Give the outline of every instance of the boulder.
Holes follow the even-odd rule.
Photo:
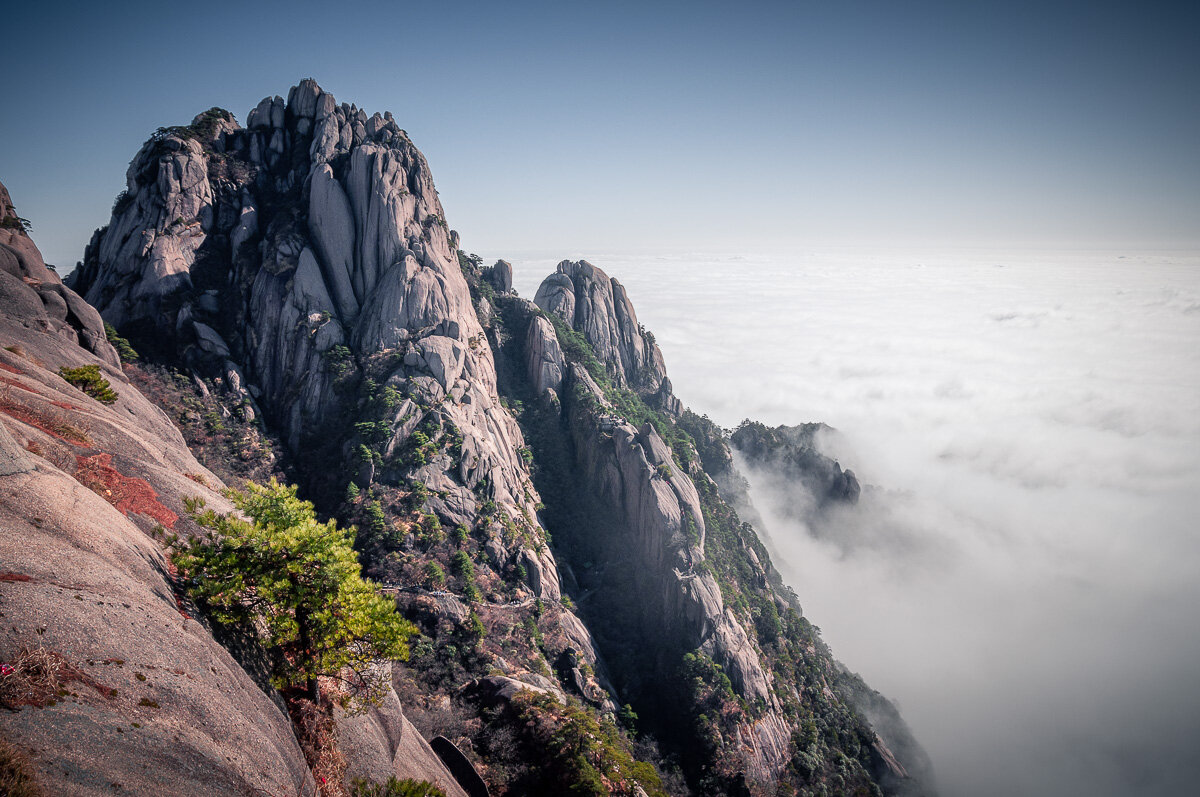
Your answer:
[[[450,797],[468,797],[466,793],[441,759],[406,717],[401,704],[394,691],[389,686],[380,701],[363,712],[349,713],[340,708],[335,709],[336,729],[339,745],[349,764],[346,773],[347,788],[358,778],[384,784],[389,778],[424,780],[434,783]],[[384,665],[390,671],[390,664]]]
[[[584,336],[617,386],[633,389],[645,396],[654,395],[662,389],[666,374],[663,357],[651,334],[642,327],[623,286],[600,269],[585,261],[562,261],[554,274],[547,277],[539,287],[534,300],[538,307],[561,318],[566,324]],[[676,410],[678,406],[667,397],[661,396],[655,400],[656,405]]]
[[[541,315],[535,315],[530,320],[525,341],[526,368],[535,391],[539,396],[549,390],[559,392],[565,372],[566,363],[552,323]]]
[[[552,696],[561,703],[566,704],[565,694],[555,688],[547,688],[504,676],[493,675],[473,680],[464,686],[462,691],[463,695],[488,707],[506,707],[519,694],[525,691]]]
[[[494,265],[483,270],[483,278],[488,281],[497,293],[506,294],[512,292],[512,284],[513,272],[511,263],[500,258]]]

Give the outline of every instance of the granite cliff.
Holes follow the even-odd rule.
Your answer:
[[[355,771],[375,779],[392,770],[477,794],[623,794],[928,793],[928,784],[909,775],[903,723],[873,727],[887,703],[839,667],[772,566],[736,477],[727,435],[676,398],[660,350],[619,282],[587,262],[562,262],[529,302],[512,293],[512,265],[467,255],[448,226],[427,162],[390,114],[368,114],[304,80],[283,97],[266,97],[240,124],[230,112],[211,108],[185,126],[161,128],[137,151],[108,225],[97,231],[66,288],[21,246],[0,247],[0,264],[22,284],[15,324],[101,363],[121,399],[146,405],[125,424],[128,435],[148,423],[179,463],[170,479],[146,467],[145,478],[187,530],[181,498],[220,489],[221,480],[278,471],[299,484],[321,514],[357,526],[356,546],[365,568],[419,627],[408,661],[394,663],[391,696],[365,717],[338,716],[337,733]],[[272,792],[312,793],[314,785],[277,702],[261,689],[266,704],[240,720],[237,706],[224,707],[237,721],[274,728],[281,750]],[[123,372],[99,316],[143,354]],[[119,473],[142,473],[137,451],[113,461]],[[148,522],[125,530],[152,553]],[[171,414],[156,411],[128,381],[127,372]],[[172,421],[214,470],[200,468]],[[421,736],[441,736],[433,756]]]
[[[317,795],[318,789],[279,694],[261,677],[253,652],[219,643],[212,626],[186,600],[163,551],[162,535],[194,533],[183,499],[203,496],[215,508],[227,508],[219,478],[196,461],[172,420],[142,394],[124,374],[98,314],[43,264],[36,246],[24,232],[8,227],[0,235],[0,600],[5,623],[0,631],[0,703],[0,741],[27,758],[29,773],[46,794],[85,795],[110,793],[216,795],[247,793]],[[384,781],[390,774],[438,782],[452,794],[464,793],[391,696],[369,715],[343,722],[342,734],[360,749],[347,774]],[[90,368],[106,381],[113,395],[98,400],[64,379],[60,369]],[[0,184],[0,218],[16,218],[8,193]]]
[[[509,395],[534,450],[535,480],[547,505],[544,517],[554,536],[559,563],[612,671],[621,699],[630,700],[657,736],[676,749],[701,791],[765,793],[823,786],[852,791],[872,782],[896,793],[933,793],[928,769],[903,722],[886,724],[886,738],[867,722],[862,694],[877,695],[839,665],[800,614],[795,594],[783,584],[754,528],[739,517],[738,510],[758,522],[730,448],[728,433],[684,408],[673,394],[661,354],[618,283],[592,264],[564,261],[540,286],[533,302],[488,290],[483,270],[464,261],[500,365],[501,391]],[[839,742],[803,734],[806,718],[818,716]],[[834,777],[828,767],[838,759],[851,766]]]

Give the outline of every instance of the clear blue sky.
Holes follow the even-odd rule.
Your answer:
[[[78,260],[92,229],[105,223],[129,160],[150,132],[217,104],[244,119],[252,105],[310,75],[339,99],[372,110],[391,110],[428,157],[451,224],[472,250],[786,246],[823,243],[1190,247],[1200,245],[1200,3],[811,1],[779,2],[315,3],[300,1],[225,4],[19,3],[4,11],[4,99],[0,107],[0,173],[49,260],[68,267]]]

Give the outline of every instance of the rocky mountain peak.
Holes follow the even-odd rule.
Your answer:
[[[268,97],[249,113],[245,129],[226,111],[210,108],[186,127],[160,128],[142,147],[128,169],[126,192],[117,199],[109,225],[96,233],[72,282],[116,327],[140,329],[172,340],[194,367],[231,373],[273,414],[284,419],[294,448],[304,428],[327,419],[331,358],[363,358],[387,351],[426,365],[422,390],[440,398],[452,391],[465,370],[490,370],[488,347],[470,346],[480,335],[427,162],[390,115],[373,115],[336,100],[309,79],[291,89],[287,99]]]
[[[656,396],[656,403],[676,415],[681,408],[671,391],[662,354],[653,337],[639,322],[624,287],[599,268],[586,261],[563,261],[558,264],[555,273],[547,277],[538,288],[534,300],[537,306],[584,336],[616,385],[632,389],[645,396]]]
[[[563,260],[529,303],[512,293],[512,266],[502,259],[490,267],[457,249],[425,159],[393,117],[339,102],[308,78],[282,96],[266,96],[239,124],[231,112],[212,107],[184,126],[159,128],[137,152],[107,226],[96,232],[71,283],[152,362],[247,424],[278,433],[293,456],[295,477],[323,514],[357,526],[356,546],[368,572],[422,630],[395,688],[433,715],[442,710],[493,764],[512,758],[517,740],[543,764],[556,753],[533,734],[539,723],[608,713],[629,699],[676,757],[698,793],[768,794],[786,781],[867,791],[876,768],[865,750],[880,739],[845,703],[842,674],[782,583],[754,529],[740,519],[702,463],[698,443],[732,463],[723,431],[680,406],[653,335],[640,324],[624,287],[593,264]],[[13,230],[9,250],[0,247],[0,290],[17,281],[49,325],[81,339],[103,325],[52,314],[54,274],[42,278]],[[538,765],[491,772],[514,793],[539,779]],[[488,737],[491,722],[512,723],[513,737]],[[629,781],[620,793],[657,793],[649,776],[635,790]],[[815,716],[831,731],[798,735]],[[449,715],[475,702],[470,723]]]
[[[586,628],[560,602],[560,577],[538,517],[540,497],[532,485],[523,434],[499,397],[493,353],[475,311],[427,161],[390,114],[368,114],[304,80],[287,95],[263,98],[240,128],[229,113],[211,108],[186,128],[162,128],[142,147],[129,167],[127,192],[117,200],[109,225],[96,233],[73,283],[140,348],[214,386],[241,415],[260,418],[279,431],[300,467],[299,479],[326,510],[361,525],[359,544],[374,579],[408,588],[427,582],[422,557],[437,565],[429,546],[440,544],[441,570],[454,553],[443,529],[453,529],[478,558],[478,572],[511,593],[517,611],[539,602],[550,605],[559,630],[592,672],[604,672]],[[404,592],[416,613],[433,604],[433,617],[469,615],[457,598]],[[609,697],[599,686],[592,693],[601,704]]]

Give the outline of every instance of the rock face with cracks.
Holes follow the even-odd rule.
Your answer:
[[[638,428],[615,418],[601,389],[582,366],[571,363],[567,373],[564,405],[578,462],[585,480],[618,520],[613,532],[632,566],[640,607],[642,633],[663,647],[702,651],[724,667],[736,692],[744,700],[768,706],[762,717],[739,728],[747,773],[755,782],[772,783],[787,760],[791,728],[779,712],[770,677],[741,623],[724,604],[720,588],[711,573],[704,568],[705,522],[695,485],[649,422]]]
[[[525,341],[527,368],[536,393],[540,395],[552,390],[556,395],[561,389],[566,369],[565,360],[553,326],[545,317],[535,316],[530,322]]]
[[[546,278],[538,288],[534,301],[543,310],[558,317],[568,326],[583,335],[617,387],[626,387],[650,399],[650,403],[676,415],[682,410],[678,399],[674,397],[661,352],[653,337],[638,321],[633,306],[623,286],[600,269],[585,261],[561,261],[554,274]]]
[[[215,109],[198,116],[189,127],[162,129],[135,155],[109,225],[96,233],[71,284],[99,306],[103,316],[138,343],[158,344],[160,357],[220,386],[226,403],[243,408],[279,432],[295,460],[308,468],[297,480],[332,514],[348,493],[402,495],[420,518],[433,518],[441,529],[469,528],[488,553],[479,565],[492,573],[519,574],[522,592],[510,613],[538,603],[554,607],[568,627],[580,625],[562,601],[558,567],[539,519],[540,497],[532,483],[523,433],[500,399],[493,356],[460,266],[456,235],[449,229],[426,160],[390,114],[369,114],[334,98],[309,79],[282,97],[264,99],[240,126],[231,114]],[[378,525],[390,581],[409,583],[402,564],[424,553],[396,499]],[[605,671],[588,634],[571,644],[596,674]],[[496,291],[511,290],[511,269],[501,262],[488,271]],[[613,705],[604,685],[588,698],[598,705]]]
[[[217,511],[228,510],[218,478],[195,460],[176,427],[125,378],[94,310],[37,266],[42,258],[29,238],[0,247],[0,380],[0,600],[6,620],[0,632],[0,661],[17,663],[30,654],[58,664],[57,686],[43,699],[0,713],[0,735],[29,753],[37,782],[48,794],[110,794],[114,783],[135,794],[225,795],[235,793],[318,795],[279,694],[218,643],[202,617],[179,596],[160,544],[150,534],[157,525],[182,535],[194,532],[182,499],[201,495]],[[456,783],[417,733],[406,733],[404,715],[393,696],[367,718],[353,720],[368,731],[345,734],[358,741],[352,762],[360,772],[385,781],[388,774],[432,780],[455,793]],[[59,367],[97,366],[118,397],[109,407],[58,377]],[[59,319],[43,299],[48,284],[71,296],[81,309]],[[402,730],[391,734],[369,733],[369,725]],[[90,325],[104,345],[82,334]],[[0,197],[11,208],[2,185]]]
[[[421,481],[432,495],[425,507],[450,525],[473,522],[482,504],[490,501],[529,532],[524,548],[505,551],[507,558],[524,558],[531,588],[545,601],[559,600],[558,574],[536,519],[538,498],[519,453],[524,444],[514,419],[500,404],[491,349],[477,319],[427,162],[389,113],[372,115],[335,99],[306,79],[283,98],[267,98],[250,112],[244,129],[225,112],[202,113],[188,128],[162,130],[139,150],[127,173],[128,186],[108,226],[96,233],[73,283],[116,327],[135,333],[149,329],[168,340],[191,369],[220,379],[236,400],[262,412],[280,430],[293,454],[303,455],[331,439],[342,440],[343,465],[359,485]],[[361,444],[374,444],[344,423],[361,408],[341,388],[364,374],[397,398],[382,416],[369,418],[385,436],[376,461],[355,461]],[[461,453],[415,464],[400,461],[414,433],[424,422],[462,435]],[[498,265],[495,279],[510,286],[511,274]]]

